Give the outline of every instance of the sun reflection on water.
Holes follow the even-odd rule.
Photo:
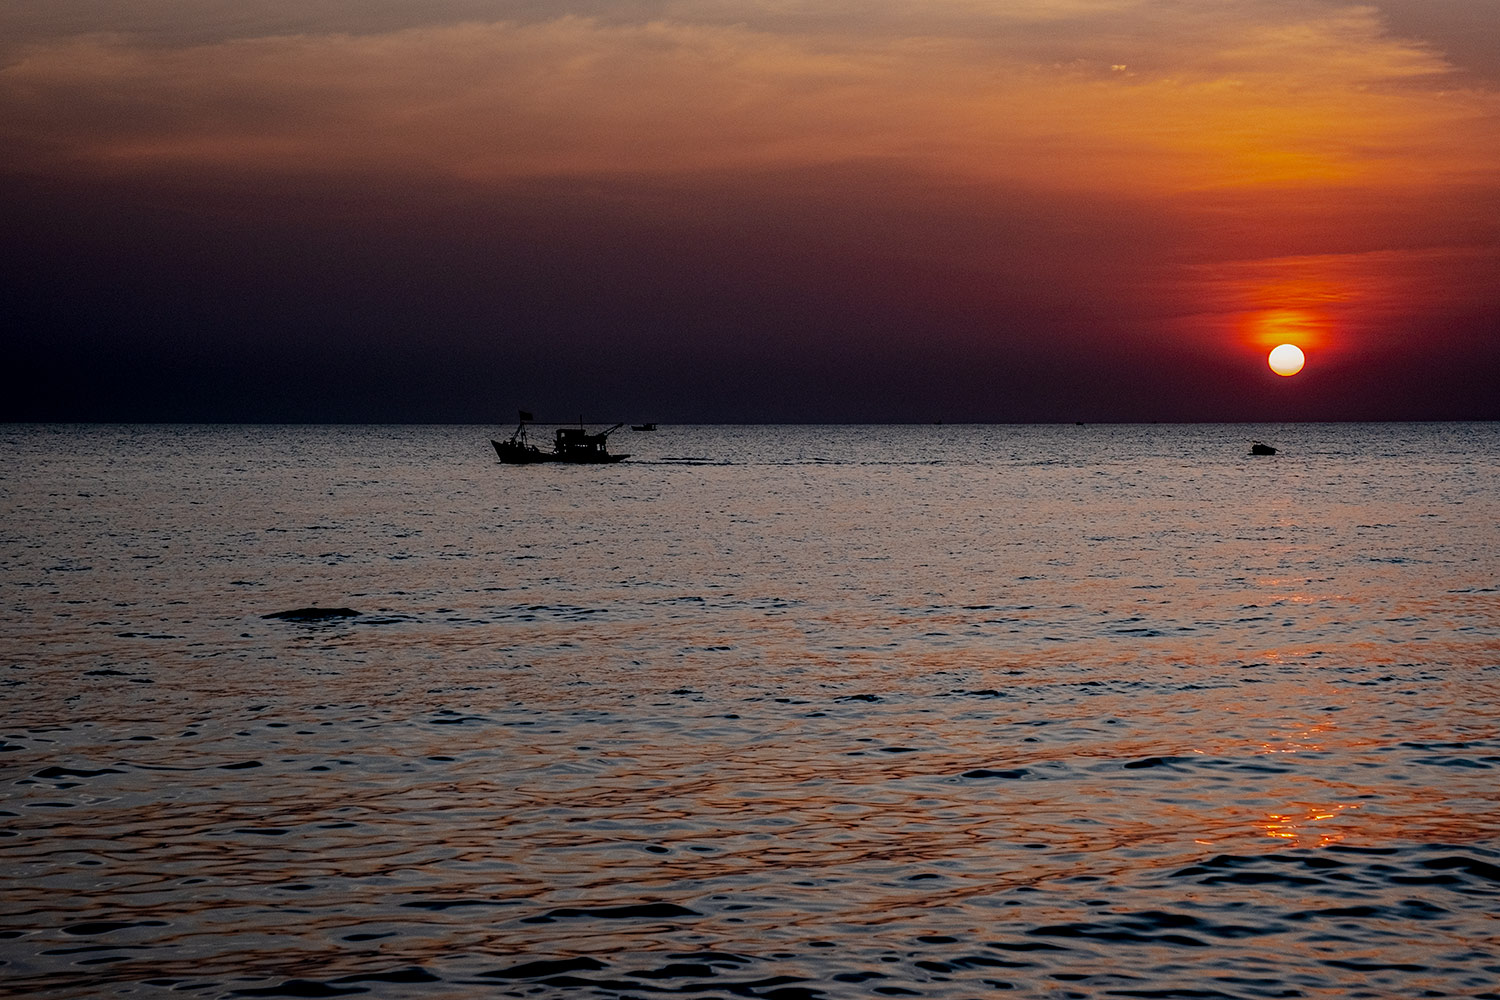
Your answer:
[[[1399,945],[1424,980],[1382,966],[1380,995],[1459,994],[1489,970],[1440,942],[1493,937],[1500,675],[1494,658],[1498,440],[1490,427],[1377,429],[1304,426],[1294,431],[1317,471],[1300,477],[1241,457],[1239,427],[1090,429],[964,430],[1004,441],[1005,456],[809,465],[762,457],[908,432],[923,450],[947,429],[768,429],[724,468],[623,465],[610,489],[548,476],[442,480],[428,462],[391,472],[396,457],[470,435],[469,429],[366,431],[360,448],[310,429],[150,431],[151,455],[203,438],[178,465],[121,466],[116,430],[68,430],[11,488],[16,539],[96,555],[92,571],[52,571],[20,545],[0,574],[19,594],[7,623],[17,653],[0,749],[7,775],[5,946],[30,961],[16,990],[90,996],[171,978],[182,995],[346,992],[380,961],[446,995],[482,980],[517,994],[546,986],[494,970],[568,959],[633,992],[722,993],[721,970],[674,954],[733,955],[734,981],[864,984],[931,998],[979,992],[992,974],[1034,996],[1073,976],[1094,995],[1178,967],[1184,993],[1264,967],[1274,990],[1346,996],[1349,971],[1328,957]],[[298,628],[253,616],[334,588],[384,621]],[[663,431],[658,448],[719,455],[724,430]],[[161,536],[170,558],[103,561],[119,540]],[[252,497],[221,456],[268,451]],[[329,514],[327,491],[355,482],[365,507]],[[437,511],[395,550],[389,536],[416,509]],[[1412,934],[1412,899],[1443,910]],[[854,565],[849,554],[877,548],[891,559]],[[314,461],[336,482],[304,488]],[[146,515],[174,508],[170,536]],[[185,486],[207,502],[172,508]]]
[[[1323,847],[1340,842],[1346,838],[1343,829],[1312,829],[1311,824],[1336,818],[1345,811],[1359,808],[1357,804],[1317,804],[1301,804],[1285,812],[1274,812],[1269,814],[1257,824],[1266,837],[1293,843],[1300,848]]]

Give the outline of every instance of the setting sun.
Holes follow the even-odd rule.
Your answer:
[[[1268,359],[1268,364],[1272,371],[1281,376],[1290,376],[1296,374],[1303,368],[1305,361],[1304,353],[1296,346],[1288,343],[1284,343],[1271,350]]]

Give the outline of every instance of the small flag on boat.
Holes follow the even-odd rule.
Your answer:
[[[534,419],[532,413],[524,410],[519,410],[519,421],[530,421]]]

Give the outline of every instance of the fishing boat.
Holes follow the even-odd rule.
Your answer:
[[[601,432],[589,433],[580,422],[580,427],[560,427],[556,429],[552,451],[544,451],[529,439],[526,427],[532,416],[522,410],[517,429],[508,440],[490,440],[500,461],[509,464],[530,464],[548,462],[583,464],[598,464],[618,462],[630,456],[626,454],[611,454],[607,447],[607,437],[624,425],[619,423]]]
[[[647,432],[657,430],[657,424],[652,422],[641,424],[632,424],[632,430],[640,432]]]

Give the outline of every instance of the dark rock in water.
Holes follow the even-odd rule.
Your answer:
[[[275,619],[296,622],[319,622],[359,616],[360,612],[347,608],[329,608],[307,607],[263,615],[262,619]]]
[[[1253,442],[1250,451],[1251,455],[1274,455],[1278,452],[1275,447],[1259,442]]]
[[[668,919],[676,917],[700,916],[699,912],[671,903],[658,902],[641,904],[587,908],[568,907],[555,909],[541,915],[523,918],[522,923],[550,923],[560,919],[585,918],[618,920],[633,919]]]
[[[1169,766],[1168,762],[1160,757],[1155,756],[1127,762],[1122,765],[1124,769],[1143,769]]]

